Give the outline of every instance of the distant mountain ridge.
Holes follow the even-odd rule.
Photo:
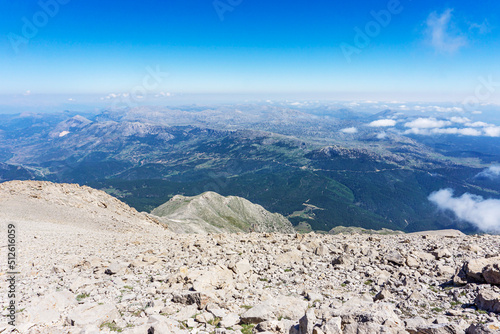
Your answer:
[[[500,138],[452,138],[403,136],[404,122],[400,121],[394,130],[367,126],[373,120],[395,117],[398,113],[388,110],[372,115],[343,110],[318,109],[298,111],[293,109],[254,105],[248,106],[233,105],[221,107],[189,107],[178,109],[148,107],[90,113],[65,112],[53,114],[0,115],[0,181],[31,179],[65,183],[79,183],[103,190],[140,211],[149,212],[178,194],[195,197],[204,191],[213,191],[224,196],[239,196],[288,218],[293,225],[308,224],[313,230],[327,232],[336,226],[360,227],[377,230],[383,228],[408,232],[433,229],[456,228],[469,233],[476,232],[475,227],[437,209],[428,199],[430,193],[450,187],[459,195],[467,192],[486,197],[500,197],[500,183],[474,177],[486,167],[480,160],[491,162],[500,161]],[[305,214],[304,202],[322,209]],[[353,127],[358,130],[355,134],[346,134],[340,130]]]
[[[275,213],[271,213],[259,205],[254,204],[244,198],[233,196],[224,197],[214,192],[206,192],[200,195],[191,197],[179,195],[174,196],[172,199],[152,211],[152,214],[163,218],[163,221],[168,225],[170,229],[176,232],[201,233],[248,232],[270,232],[293,233],[294,229],[291,223],[282,215]]]

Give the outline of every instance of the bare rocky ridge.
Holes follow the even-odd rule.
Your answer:
[[[76,184],[59,184],[42,181],[12,181],[0,184],[0,221],[9,221],[32,222],[36,223],[47,222],[99,230],[128,231],[138,231],[142,229],[150,229],[151,223],[158,223],[155,219],[147,215],[140,213],[114,197],[103,192],[86,186],[80,186]]]
[[[456,233],[411,235],[379,235],[339,234],[335,235],[260,233],[207,234],[177,234],[157,224],[146,216],[124,206],[122,215],[117,216],[123,204],[107,195],[79,186],[26,183],[26,192],[19,192],[20,184],[0,184],[1,234],[6,235],[7,222],[16,222],[19,271],[17,282],[18,333],[95,333],[99,332],[146,333],[315,333],[349,334],[354,333],[500,333],[500,256],[500,236],[469,236]],[[1,238],[0,259],[6,259],[5,238]],[[2,321],[0,333],[17,332]],[[33,198],[40,194],[39,185],[54,197]],[[2,296],[0,303],[5,316],[8,299]],[[6,272],[6,260],[0,260],[1,273]],[[0,291],[6,291],[6,281],[1,279]],[[36,210],[40,210],[40,220],[36,221]]]
[[[180,195],[176,195],[169,201],[152,211],[153,215],[160,216],[173,232],[186,233],[213,233],[236,232],[269,232],[294,233],[293,225],[282,215],[275,213],[270,213],[261,206],[252,203],[244,198],[233,196],[224,197],[214,192],[206,192],[200,195],[192,197],[188,197]]]

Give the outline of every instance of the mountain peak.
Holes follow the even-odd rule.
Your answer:
[[[294,229],[290,222],[282,215],[275,213],[271,213],[259,205],[253,203],[243,198],[235,196],[229,196],[225,197],[215,192],[209,191],[196,196],[189,197],[181,195],[177,195],[167,202],[152,211],[152,214],[161,217],[164,222],[172,229],[177,232],[200,233],[243,232],[272,232],[293,233]]]

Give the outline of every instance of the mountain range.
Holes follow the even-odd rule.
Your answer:
[[[400,129],[376,128],[368,125],[377,120],[400,117],[398,113],[387,110],[375,115],[345,110],[304,110],[254,105],[247,106],[189,107],[174,109],[147,107],[128,110],[91,113],[77,113],[0,115],[0,180],[43,180],[56,182],[77,183],[106,191],[138,210],[149,212],[178,195],[192,197],[210,191],[226,196],[241,197],[288,218],[294,225],[327,232],[336,226],[349,226],[373,229],[385,228],[409,232],[429,229],[456,228],[466,232],[478,232],[477,227],[459,219],[450,212],[439,210],[428,198],[430,194],[441,189],[452,188],[457,196],[470,193],[488,198],[500,195],[500,180],[477,177],[487,166],[500,160],[500,140],[496,138],[453,136],[449,135],[423,136],[404,134]],[[356,133],[342,132],[347,128],[357,128]],[[407,121],[416,118],[408,115]]]

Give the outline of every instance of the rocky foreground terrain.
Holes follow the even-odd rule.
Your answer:
[[[7,282],[4,278],[7,268],[7,224],[16,224],[17,271],[16,279],[17,311],[16,328],[7,324],[7,316],[2,319],[0,333],[86,333],[109,332],[136,333],[336,333],[340,334],[369,333],[500,333],[500,236],[467,236],[457,232],[381,235],[339,234],[335,235],[258,233],[208,234],[175,234],[162,225],[152,216],[140,213],[104,193],[85,187],[33,182],[0,183],[1,269],[0,301],[3,315],[8,316]]]

